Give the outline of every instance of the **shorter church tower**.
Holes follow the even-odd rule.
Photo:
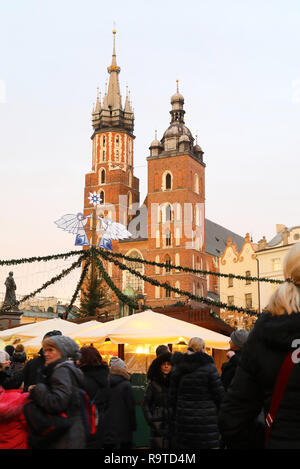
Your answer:
[[[148,260],[187,267],[194,269],[205,269],[205,165],[203,161],[203,152],[185,124],[184,98],[179,91],[177,82],[177,91],[171,98],[171,121],[161,140],[155,138],[150,147],[150,155],[147,159],[148,163],[148,192],[147,196],[148,216]],[[160,281],[160,283],[167,282],[173,287],[193,293],[199,296],[207,296],[206,278],[202,275],[182,272],[165,268],[154,267],[148,271],[148,275]],[[147,300],[154,306],[173,304],[186,298],[157,286],[147,285]]]

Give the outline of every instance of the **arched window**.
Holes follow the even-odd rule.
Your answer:
[[[165,238],[165,243],[167,247],[172,245],[171,232],[169,229],[166,231]]]
[[[165,189],[168,190],[172,188],[172,177],[170,173],[167,173],[165,177]]]
[[[144,283],[143,279],[135,275],[129,271],[125,269],[123,280],[123,288],[131,287],[135,293],[142,293],[144,290]],[[130,261],[126,261],[126,266],[127,266],[143,275],[144,275],[144,267],[142,263],[138,262]],[[138,251],[134,250],[126,254],[132,258],[143,259],[141,255]]]
[[[105,184],[106,180],[106,176],[105,169],[102,169],[101,172],[101,176],[100,178],[101,184]]]
[[[104,204],[105,202],[105,195],[104,191],[100,191],[100,204]]]
[[[172,209],[170,205],[166,205],[165,210],[165,221],[167,222],[171,222],[172,218]]]
[[[166,298],[170,298],[171,296],[171,290],[167,288],[165,288],[165,296]],[[170,285],[169,282],[166,282],[166,284]]]
[[[199,193],[199,178],[198,174],[195,174],[194,179],[194,190],[198,195]]]
[[[171,264],[171,259],[169,255],[166,255],[165,260],[165,264],[167,264],[167,267],[165,269],[168,274],[171,270],[171,268],[169,267]]]

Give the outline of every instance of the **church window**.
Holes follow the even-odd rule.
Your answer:
[[[198,174],[195,174],[194,179],[194,190],[198,195],[199,193],[199,178]]]
[[[166,298],[170,298],[171,296],[171,290],[167,288],[165,288],[165,296]],[[166,282],[166,284],[170,285],[169,282]]]
[[[102,169],[101,172],[101,184],[105,184],[106,180],[106,178],[105,169]]]
[[[167,265],[165,269],[168,274],[171,270],[170,266],[171,264],[171,259],[169,255],[167,255],[165,259],[165,264]]]
[[[106,154],[105,150],[103,150],[102,154],[102,158],[104,162],[106,158]]]
[[[171,234],[170,230],[167,230],[166,233],[165,237],[166,241],[166,246],[168,246],[166,247],[171,246]]]
[[[100,191],[100,204],[104,204],[105,202],[105,196],[104,191]]]
[[[181,282],[177,281],[175,283],[175,288],[178,288],[176,289],[180,290],[180,283]],[[180,295],[177,291],[175,294],[175,297],[180,297]]]
[[[124,284],[125,288],[127,287],[131,287],[134,291],[135,293],[139,292],[142,293],[144,289],[144,283],[143,279],[126,270],[124,275],[125,275],[124,281],[125,285]],[[127,261],[126,262],[126,266],[136,271],[143,276],[144,272],[144,268],[143,264],[139,262]],[[142,257],[139,252],[134,250],[128,254],[131,257],[138,259],[142,259]]]
[[[160,288],[159,286],[155,286],[155,297],[156,299],[160,298]]]
[[[176,266],[180,266],[180,255],[181,254],[177,253],[175,255],[175,264]],[[179,272],[179,270],[176,270],[176,272]]]
[[[172,217],[172,209],[170,205],[166,205],[165,212],[165,218],[166,222],[170,222]]]
[[[172,188],[172,178],[170,173],[167,173],[165,177],[165,189],[168,190]]]

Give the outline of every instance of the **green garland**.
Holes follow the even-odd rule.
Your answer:
[[[58,254],[47,256],[36,257],[26,258],[7,260],[0,260],[0,266],[7,265],[7,266],[12,265],[18,265],[26,263],[40,262],[42,261],[46,262],[52,260],[57,260],[63,258],[67,258],[71,256],[77,255],[81,255],[82,251],[77,250],[75,251],[71,251],[66,253]]]
[[[65,269],[63,269],[61,273],[53,277],[33,292],[29,294],[24,296],[21,300],[16,301],[16,306],[17,306],[22,303],[33,297],[49,286],[52,285],[66,276],[73,270],[81,265],[82,260],[87,256],[86,254],[82,254],[79,259],[72,264],[69,268]],[[3,312],[11,310],[10,306],[1,309],[1,312]]]
[[[211,300],[207,298],[198,296],[186,291],[171,286],[169,283],[165,282],[162,283],[150,277],[144,275],[134,269],[127,266],[112,258],[111,253],[102,251],[98,253],[106,260],[113,263],[117,266],[122,270],[127,270],[134,275],[155,286],[159,286],[167,290],[169,290],[179,294],[182,296],[186,296],[196,301],[207,304],[211,306],[216,306],[220,308],[224,308],[228,310],[242,312],[252,316],[257,316],[257,313],[254,311],[246,308],[240,307],[233,305],[228,305],[225,303],[218,301]]]
[[[136,310],[140,309],[139,308],[139,305],[129,297],[121,292],[117,286],[115,285],[113,281],[109,275],[106,271],[101,260],[96,255],[95,259],[100,272],[100,273],[110,289],[114,292],[121,302],[125,303],[126,304]]]
[[[65,318],[67,321],[68,314],[69,314],[71,310],[83,283],[87,274],[89,266],[91,262],[91,260],[92,259],[88,258],[82,270],[82,272],[76,288],[73,295],[70,303],[66,310],[66,314]]]
[[[186,267],[179,266],[171,264],[161,263],[152,261],[148,261],[144,259],[127,256],[120,253],[116,253],[110,252],[111,256],[123,259],[130,262],[141,263],[162,268],[172,269],[190,273],[198,274],[211,275],[220,277],[231,278],[235,278],[241,280],[255,281],[272,283],[279,284],[283,283],[285,281],[273,279],[258,277],[244,276],[232,274],[228,274],[217,272],[209,271],[205,270],[193,269]],[[98,252],[101,252],[102,250],[98,248]]]

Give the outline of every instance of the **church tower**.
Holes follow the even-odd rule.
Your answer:
[[[155,138],[150,147],[150,155],[147,159],[148,163],[148,193],[147,197],[148,215],[148,259],[160,263],[173,264],[194,269],[205,269],[205,231],[204,227],[205,219],[205,165],[203,161],[203,152],[185,123],[184,97],[179,92],[177,81],[177,91],[171,98],[171,121],[161,140]],[[147,274],[163,283],[167,282],[173,287],[193,293],[199,296],[207,296],[206,278],[198,274],[187,273],[166,268],[153,267]],[[178,294],[169,291],[160,287],[149,285],[147,289],[147,299],[151,299],[151,305],[156,306],[187,300]]]
[[[128,211],[133,203],[139,203],[139,180],[133,176],[134,132],[134,114],[128,88],[126,94],[125,102],[123,107],[119,81],[120,68],[117,64],[115,39],[117,31],[113,30],[113,46],[112,61],[108,69],[109,77],[108,90],[106,86],[103,101],[98,90],[96,102],[92,114],[92,124],[94,131],[92,137],[92,168],[90,173],[86,174],[84,194],[84,215],[86,216],[94,212],[89,196],[95,193],[100,198],[100,204],[97,208],[97,215],[103,215],[127,226],[128,222]],[[91,241],[92,219],[86,230]],[[93,238],[93,243],[98,243],[98,239]]]

